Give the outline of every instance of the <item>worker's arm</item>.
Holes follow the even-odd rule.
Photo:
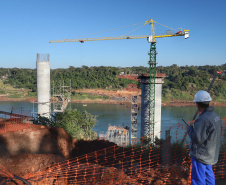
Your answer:
[[[193,126],[189,126],[188,129],[188,134],[194,144],[200,145],[201,144],[207,139],[209,133],[208,132],[208,122],[204,121],[206,120],[201,119],[197,119],[194,124],[194,128]]]

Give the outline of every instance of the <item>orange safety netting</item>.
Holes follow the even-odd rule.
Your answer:
[[[15,132],[21,130],[30,128],[30,125],[32,124],[22,123],[14,123],[16,124],[9,123],[5,123],[1,124],[0,122],[0,134],[2,134],[10,132]]]
[[[10,112],[0,111],[0,114],[3,115],[8,116],[8,119],[2,119],[0,122],[0,134],[2,134],[10,132],[15,132],[21,130],[30,128],[31,124],[27,124],[26,122],[34,118],[29,116],[24,115],[25,111],[24,111],[20,113],[14,113]]]
[[[48,167],[44,170],[27,174],[23,178],[28,180],[32,184],[79,184],[96,185],[119,184],[190,184],[190,179],[191,165],[189,153],[189,140],[187,136],[187,131],[184,124],[178,124],[166,130],[166,137],[162,140],[158,140],[154,143],[151,143],[147,140],[143,138],[137,144],[130,147],[120,147],[116,145],[78,157],[64,161]],[[222,134],[222,147],[220,153],[219,160],[217,164],[213,166],[216,179],[225,178],[226,172],[226,146],[224,142],[226,133],[225,128]],[[4,172],[5,176],[8,174],[0,167],[0,174]],[[224,117],[224,129],[226,126],[226,120]]]
[[[154,182],[161,182],[165,184],[175,184],[179,181],[187,181],[188,175],[187,166],[183,164],[181,160],[177,160],[171,164],[162,164],[160,155],[161,151],[161,147],[147,146],[140,145],[139,147],[126,148],[122,147],[114,146],[79,157],[58,164],[50,167],[44,171],[40,171],[34,174],[29,174],[23,178],[25,178],[32,182],[39,182],[52,184],[54,182],[66,184],[135,184],[148,184]]]
[[[1,117],[4,119],[5,116],[5,120],[6,120],[13,123],[22,123],[22,122],[31,120],[34,118],[31,116],[27,116],[29,115],[31,111],[30,110],[26,110],[21,107],[22,108],[19,108],[21,109],[13,107],[11,112],[1,111],[0,112]]]

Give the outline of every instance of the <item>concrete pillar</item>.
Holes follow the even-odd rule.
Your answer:
[[[38,113],[40,116],[50,118],[51,109],[50,98],[51,100],[50,83],[50,68],[49,55],[44,55],[37,54],[37,60],[36,64],[37,70],[37,93],[38,109]]]
[[[150,131],[149,130],[149,105],[150,85],[150,74],[144,74],[139,77],[141,80],[142,85],[141,100],[141,137],[148,136],[149,136]],[[156,75],[155,84],[155,118],[154,133],[155,137],[161,138],[161,105],[162,89],[162,85],[164,82],[163,80],[165,76],[165,74],[158,74]]]

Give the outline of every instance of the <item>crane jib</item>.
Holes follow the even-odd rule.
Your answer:
[[[49,44],[50,43],[54,43],[69,42],[79,42],[83,43],[85,41],[93,41],[110,40],[114,40],[131,39],[141,39],[146,38],[146,39],[152,36],[148,35],[141,35],[139,36],[124,36],[112,37],[108,37],[92,38],[76,39],[72,39],[56,40],[50,40]],[[162,35],[151,37],[154,38],[158,38],[171,37],[182,36],[186,36],[186,33],[182,33],[178,34],[174,34]]]

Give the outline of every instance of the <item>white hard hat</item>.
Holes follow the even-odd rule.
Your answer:
[[[207,91],[202,90],[198,91],[195,95],[195,97],[193,101],[196,102],[208,102],[212,101],[212,99],[210,95]]]

